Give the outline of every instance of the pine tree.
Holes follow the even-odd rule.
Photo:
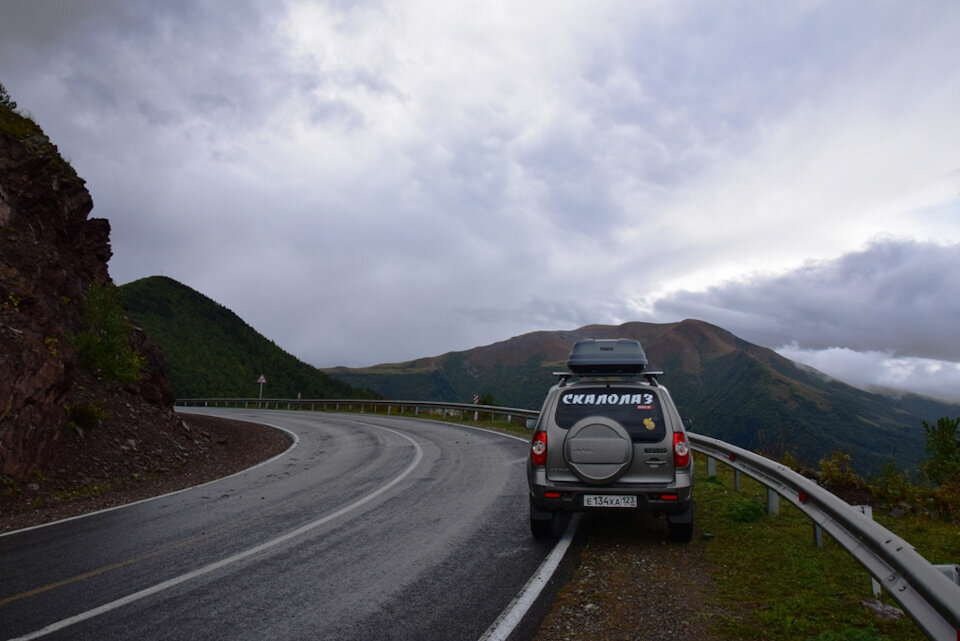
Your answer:
[[[2,83],[0,83],[0,107],[4,107],[11,110],[17,110],[17,103],[13,101],[8,92]]]

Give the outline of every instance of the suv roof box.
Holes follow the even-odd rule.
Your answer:
[[[644,351],[639,341],[628,339],[586,339],[577,342],[571,350],[567,363],[567,367],[576,374],[641,374],[646,368],[648,361]]]

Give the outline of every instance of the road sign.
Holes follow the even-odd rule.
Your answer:
[[[258,384],[264,384],[267,382],[264,375],[262,374],[261,374],[257,381]]]

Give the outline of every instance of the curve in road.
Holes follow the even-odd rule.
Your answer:
[[[411,419],[246,411],[238,413],[216,413],[271,424],[295,432],[300,445],[270,462],[224,480],[118,510],[0,538],[0,631],[15,638],[175,638],[478,639],[536,570],[550,547],[531,541],[526,525],[525,443],[488,432]]]

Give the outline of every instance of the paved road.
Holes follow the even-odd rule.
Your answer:
[[[89,639],[312,639],[478,639],[521,588],[550,550],[532,541],[527,528],[526,491],[523,469],[526,443],[497,434],[414,419],[291,412],[211,410],[284,428],[298,436],[298,445],[280,457],[238,475],[180,493],[80,519],[0,537],[0,638]]]

